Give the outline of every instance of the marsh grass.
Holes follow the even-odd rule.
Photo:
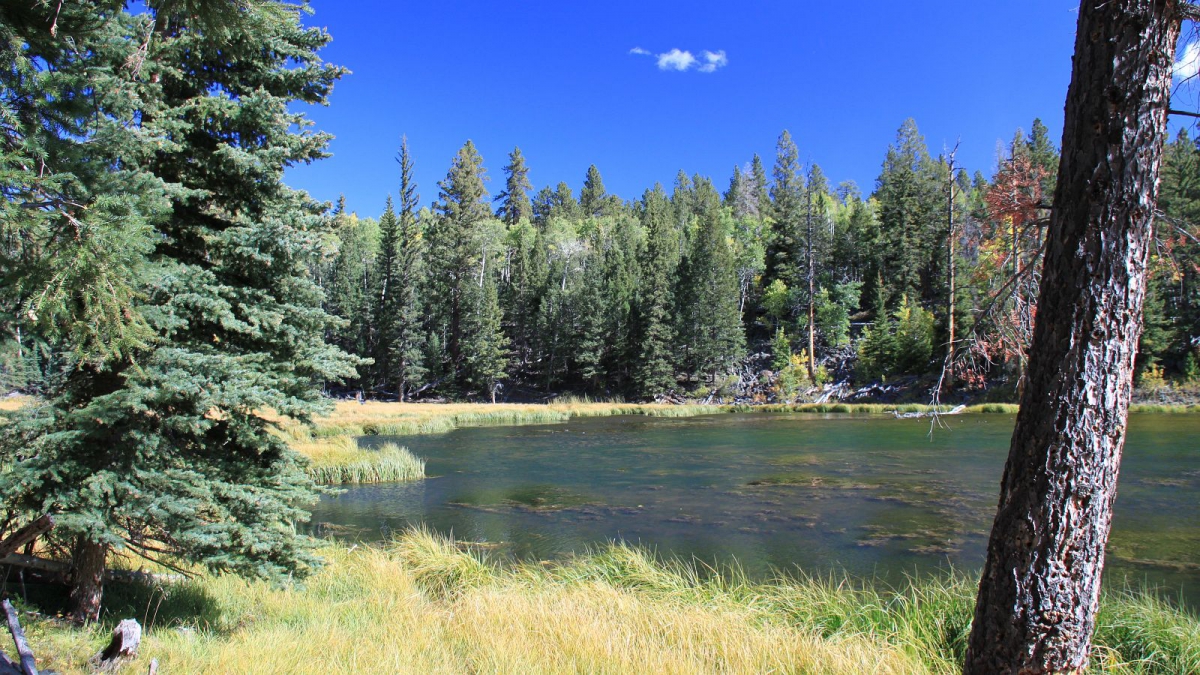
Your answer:
[[[323,548],[327,567],[302,585],[279,586],[222,575],[206,575],[166,590],[121,591],[99,625],[79,631],[45,619],[29,621],[30,638],[43,666],[64,673],[84,673],[86,659],[102,645],[117,618],[134,615],[148,627],[135,672],[157,657],[163,672],[329,673],[355,671],[429,673],[459,672],[622,673],[666,672],[957,673],[962,658],[974,600],[975,582],[962,574],[912,579],[896,590],[835,575],[826,577],[780,576],[769,582],[751,582],[735,565],[717,570],[675,560],[662,561],[644,550],[617,543],[559,563],[501,563],[472,548],[424,530],[413,530],[382,546]],[[1097,628],[1092,673],[1192,673],[1200,669],[1200,621],[1148,592],[1128,590],[1104,596]]]
[[[395,436],[444,433],[461,427],[517,425],[566,422],[573,418],[621,415],[641,415],[663,417],[680,417],[725,412],[722,406],[652,404],[632,404],[621,402],[597,402],[584,398],[570,397],[546,404],[405,403],[385,402],[367,402],[362,404],[346,401],[338,402],[330,415],[317,419],[311,437],[324,438],[347,435],[353,436],[366,435]]]
[[[1172,414],[1200,412],[1200,406],[1196,405],[1135,403],[1130,406],[1130,412],[1145,413]]]
[[[318,483],[332,485],[410,481],[425,478],[425,462],[411,453],[408,449],[393,443],[386,443],[374,449],[361,449],[355,439],[348,437],[338,437],[328,442],[300,445],[297,449],[309,458],[308,474]]]

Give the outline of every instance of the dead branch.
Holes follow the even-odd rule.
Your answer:
[[[10,602],[6,597],[1,604],[5,614],[8,628],[15,642],[20,662],[18,671],[26,675],[37,675],[36,661],[19,623],[17,612]]]
[[[22,546],[53,529],[55,523],[53,518],[50,514],[46,514],[20,528],[5,540],[0,543],[0,559],[16,551]]]

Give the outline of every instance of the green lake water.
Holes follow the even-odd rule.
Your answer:
[[[735,560],[754,578],[797,568],[816,574],[841,573],[898,584],[908,576],[949,569],[974,572],[981,568],[1014,418],[1010,415],[976,414],[943,418],[948,428],[930,429],[930,420],[902,420],[881,416],[751,413],[675,419],[636,416],[580,419],[561,424],[460,429],[444,435],[363,439],[367,444],[397,441],[428,461],[426,481],[353,487],[337,497],[326,497],[314,510],[314,530],[348,538],[375,539],[417,523],[522,559],[553,559],[617,539],[650,548],[659,554],[719,565]],[[1106,583],[1148,583],[1196,607],[1200,599],[1200,415],[1131,415],[1107,558]]]

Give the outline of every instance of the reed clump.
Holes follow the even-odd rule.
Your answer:
[[[315,482],[328,485],[392,482],[415,480],[425,478],[425,462],[411,453],[408,449],[393,443],[385,443],[377,448],[360,448],[355,439],[348,437],[339,437],[323,443],[312,443],[298,446],[297,450],[309,458],[308,472]]]

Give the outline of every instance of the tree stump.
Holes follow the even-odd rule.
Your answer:
[[[114,630],[112,638],[108,646],[89,660],[89,665],[101,672],[113,672],[122,665],[130,661],[136,657],[141,638],[142,630],[140,625],[135,619],[125,619],[120,622]]]

